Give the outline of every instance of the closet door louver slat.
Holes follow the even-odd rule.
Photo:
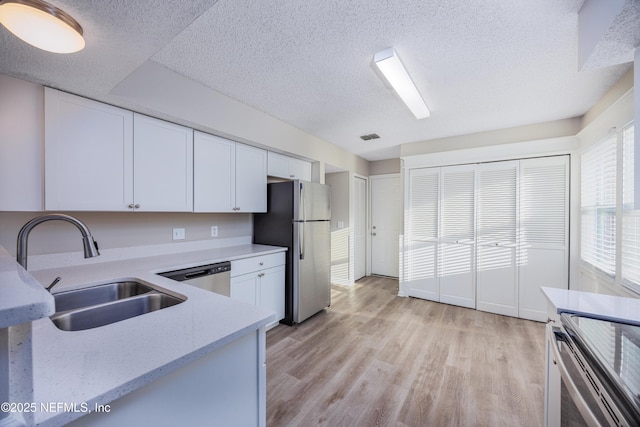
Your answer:
[[[471,308],[475,308],[475,193],[476,165],[444,167],[441,170],[441,218],[439,255],[440,269],[440,301]]]
[[[432,300],[439,301],[438,282],[438,267],[437,262],[439,207],[440,193],[439,195],[440,168],[411,169],[409,180],[409,208],[408,217],[409,239],[406,253],[407,271],[404,279],[408,282],[409,295]]]

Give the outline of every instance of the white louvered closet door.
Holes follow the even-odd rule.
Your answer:
[[[518,161],[505,161],[479,165],[477,212],[477,309],[516,317],[518,313],[518,296],[516,255],[517,247],[518,177]]]
[[[541,286],[568,289],[568,264],[569,156],[558,156],[542,158],[520,160],[520,249],[518,258],[519,272],[519,317],[532,320],[543,321],[547,319],[547,307],[546,300],[540,290]]]
[[[446,303],[472,308],[476,307],[475,294],[475,195],[476,165],[446,166],[441,169],[441,207],[439,259],[440,293],[440,301]]]
[[[410,296],[439,301],[439,294],[437,261],[438,235],[440,168],[426,168],[422,169],[411,169],[409,176],[409,211],[407,215],[408,223],[408,238],[406,252],[406,269],[405,282]]]

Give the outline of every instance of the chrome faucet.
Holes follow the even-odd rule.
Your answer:
[[[21,229],[18,234],[17,241],[17,252],[16,261],[27,270],[27,247],[29,234],[34,227],[41,223],[53,220],[60,220],[69,222],[77,227],[80,231],[83,237],[84,258],[88,258],[100,255],[96,243],[91,234],[87,226],[81,221],[71,216],[64,214],[53,213],[39,216],[27,222]]]

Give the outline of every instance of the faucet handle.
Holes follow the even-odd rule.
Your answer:
[[[48,287],[46,287],[46,290],[50,292],[51,292],[51,290],[61,279],[61,277],[56,277]]]

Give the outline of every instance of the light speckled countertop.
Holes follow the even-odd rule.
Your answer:
[[[31,273],[40,283],[49,284],[57,275],[63,278],[54,289],[54,293],[108,282],[120,279],[135,279],[172,293],[187,297],[186,301],[177,305],[130,319],[90,330],[70,332],[57,329],[48,317],[32,323],[34,399],[38,405],[43,402],[85,403],[92,407],[96,404],[106,404],[259,328],[274,320],[275,314],[267,310],[232,300],[226,297],[156,275],[155,273],[210,263],[280,252],[287,249],[260,245],[244,245],[94,264],[37,271]],[[43,425],[61,425],[79,417],[81,413],[37,413],[34,422]]]
[[[542,291],[550,303],[555,307],[558,314],[565,312],[603,319],[617,322],[630,323],[640,325],[640,299],[607,295],[571,290],[542,287]]]
[[[54,311],[54,303],[53,299],[40,284],[15,261],[4,248],[0,246],[0,329],[52,315]]]

